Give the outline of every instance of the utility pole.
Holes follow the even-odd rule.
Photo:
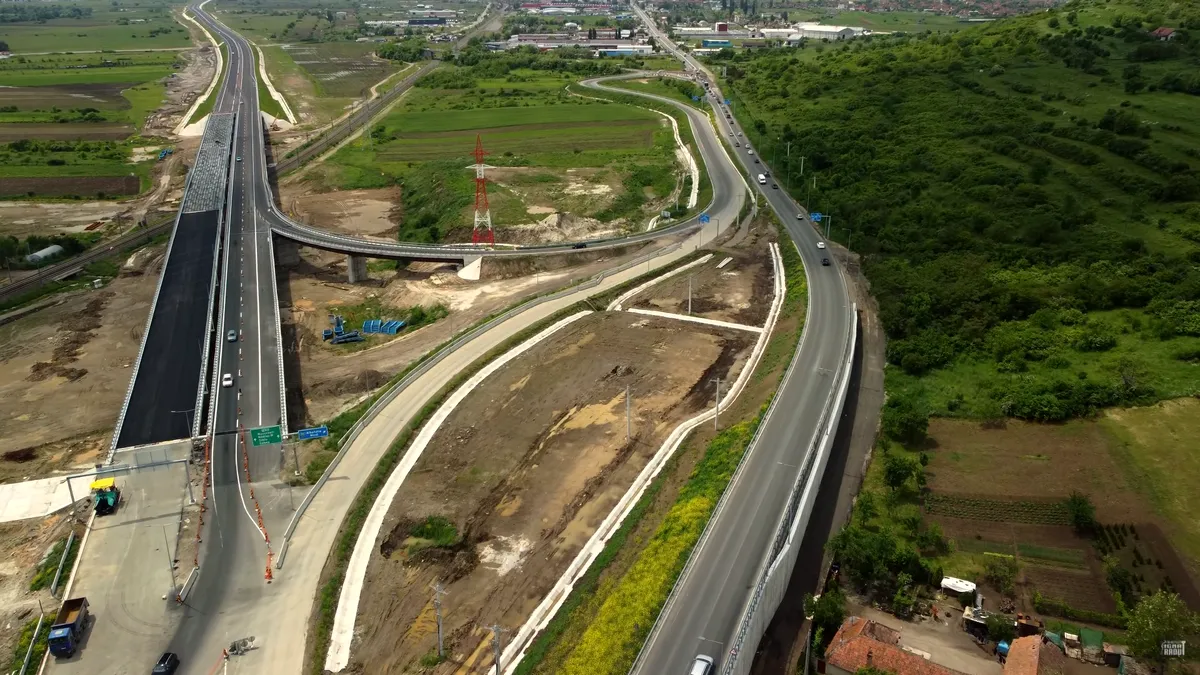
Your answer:
[[[788,189],[790,190],[790,173],[791,169],[790,158],[790,149],[791,141],[786,141],[786,149],[785,162],[787,166],[786,173],[787,179],[786,184]]]
[[[688,281],[687,311],[689,317],[692,313],[692,281],[693,277],[689,274]]]
[[[435,583],[434,588],[434,602],[437,625],[438,657],[440,661],[444,658],[443,639],[443,622],[442,613],[441,596],[447,594],[440,581]]]
[[[826,221],[826,225],[825,238],[829,239],[831,231],[832,216],[827,214],[823,217],[825,217]]]
[[[501,675],[502,671],[501,664],[501,649],[500,634],[505,631],[497,623],[487,628],[493,632],[493,645],[495,669],[495,675]]]
[[[714,431],[719,432],[719,418],[720,396],[720,390],[721,378],[718,377],[714,379],[716,385],[714,413]]]
[[[627,440],[631,439],[632,435],[631,430],[632,430],[631,413],[631,387],[627,386],[625,392],[627,420]]]

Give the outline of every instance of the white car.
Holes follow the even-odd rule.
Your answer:
[[[753,154],[754,156],[754,152],[752,149],[748,149],[748,155],[752,156]]]
[[[817,248],[820,249],[824,249],[827,247],[826,246],[825,242],[821,241],[820,240],[817,244]]]
[[[221,382],[221,386],[225,388],[232,387],[233,385],[233,376],[229,373],[225,373],[222,377]]]
[[[715,664],[711,657],[704,655],[697,655],[689,672],[688,675],[709,675],[713,672]]]

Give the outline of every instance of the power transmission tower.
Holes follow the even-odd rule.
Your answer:
[[[482,146],[481,138],[478,134],[475,152],[476,163],[472,166],[475,170],[475,202],[473,236],[473,243],[477,244],[484,243],[494,246],[494,236],[486,187],[485,169],[489,167],[482,162],[486,154]]]

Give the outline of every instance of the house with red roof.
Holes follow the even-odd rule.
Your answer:
[[[898,675],[967,675],[958,671],[939,665],[917,654],[906,650],[899,645],[899,632],[870,620],[855,616],[846,619],[826,649],[824,660],[818,662],[818,672],[833,675],[852,675],[862,668],[871,667]]]
[[[1064,675],[1067,657],[1058,646],[1039,635],[1030,635],[1015,640],[1011,643],[1004,667],[1004,675]]]

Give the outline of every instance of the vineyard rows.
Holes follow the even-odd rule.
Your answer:
[[[1070,525],[1069,513],[1064,502],[1010,501],[949,496],[934,493],[926,496],[924,506],[927,513],[950,517],[998,522],[1008,522],[1039,525]]]

